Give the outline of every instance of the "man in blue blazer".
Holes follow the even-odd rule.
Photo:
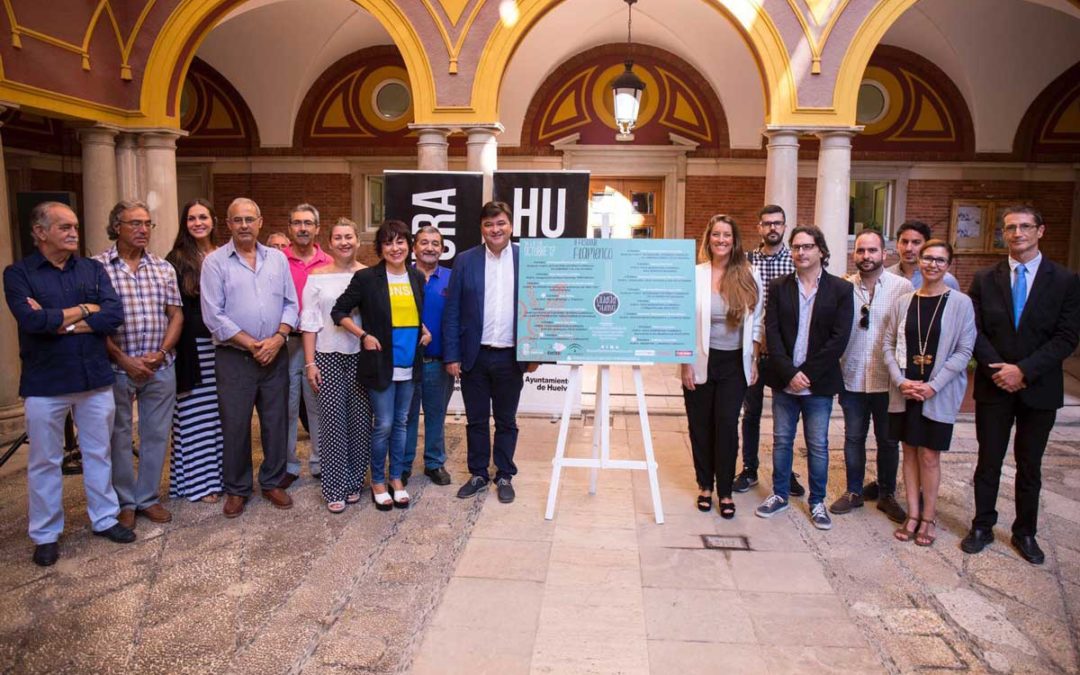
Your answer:
[[[467,420],[467,459],[470,478],[458,491],[458,498],[467,498],[486,488],[490,480],[488,467],[493,455],[496,471],[495,477],[499,501],[505,503],[513,502],[515,494],[511,481],[517,470],[513,460],[518,432],[516,415],[525,372],[535,371],[536,365],[519,363],[515,354],[517,289],[519,248],[511,243],[512,215],[510,207],[502,202],[489,202],[481,210],[481,232],[483,243],[459,254],[455,259],[443,317],[443,356],[447,373],[460,379]],[[489,410],[495,421],[494,444],[489,436]]]

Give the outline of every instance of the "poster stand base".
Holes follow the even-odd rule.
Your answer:
[[[553,467],[545,515],[545,519],[553,520],[561,475],[563,467],[590,468],[589,494],[596,495],[599,469],[645,470],[648,474],[655,520],[656,524],[662,524],[664,519],[651,434],[647,410],[641,366],[647,364],[630,364],[632,368],[645,455],[645,460],[613,460],[610,456],[610,370],[612,365],[629,365],[625,364],[598,364],[596,393],[594,403],[594,426],[591,458],[569,458],[565,456],[572,406],[573,393],[581,390],[582,364],[572,364],[568,392],[563,409],[555,457],[552,461]]]

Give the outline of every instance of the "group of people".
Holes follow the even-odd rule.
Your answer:
[[[259,243],[263,219],[257,203],[241,196],[227,207],[228,242],[215,245],[215,209],[203,198],[183,205],[177,239],[164,260],[147,250],[155,226],[146,203],[121,200],[108,215],[110,249],[91,258],[79,258],[79,220],[67,205],[48,201],[34,208],[30,224],[37,251],[4,270],[6,300],[18,324],[28,436],[29,529],[37,565],[55,564],[63,521],[61,472],[64,420],[70,412],[78,426],[92,532],[119,543],[132,542],[138,516],[162,524],[173,517],[160,502],[159,487],[171,436],[169,496],[222,505],[225,517],[240,517],[254,491],[251,432],[253,411],[258,411],[263,458],[257,477],[261,495],[277,509],[292,508],[288,489],[303,471],[295,448],[302,406],[312,440],[309,467],[330,512],[337,514],[360,501],[369,469],[371,497],[377,509],[407,508],[421,409],[425,420],[424,472],[435,485],[449,485],[443,425],[455,378],[459,378],[467,421],[467,478],[456,494],[466,499],[489,487],[491,462],[499,502],[514,501],[516,414],[525,373],[537,367],[515,358],[518,249],[511,241],[512,212],[504,202],[490,202],[481,209],[481,244],[456,255],[453,270],[439,264],[444,248],[439,229],[386,220],[374,235],[378,264],[368,268],[357,261],[360,233],[353,221],[338,218],[321,248],[319,211],[306,202],[291,210],[285,242]],[[786,242],[783,209],[772,204],[759,211],[760,246],[748,252],[733,218],[714,215],[702,236],[695,273],[697,342],[694,361],[680,368],[701,509],[735,516],[734,494],[758,484],[758,444],[764,385],[772,388],[773,444],[772,492],[754,512],[765,519],[789,508],[790,497],[806,494],[791,466],[799,417],[808,449],[810,520],[821,530],[870,499],[897,524],[896,539],[930,547],[935,540],[941,453],[948,450],[974,353],[978,464],[975,474],[976,515],[961,548],[973,554],[992,542],[1001,467],[1015,423],[1016,507],[1012,542],[1029,563],[1043,562],[1036,535],[1041,459],[1063,395],[1062,361],[1076,349],[1080,324],[1080,279],[1038,251],[1046,227],[1037,209],[1019,205],[1003,212],[1009,259],[978,273],[966,295],[949,272],[954,250],[917,220],[902,224],[897,234],[898,265],[885,269],[886,243],[882,233],[865,229],[854,239],[854,273],[844,279],[828,273],[829,248],[819,227],[800,225]],[[829,422],[835,395],[844,413],[846,486],[842,495],[826,508]],[[864,485],[870,423],[877,439],[877,480]],[[895,497],[902,445],[906,509]],[[743,470],[736,475],[741,409]],[[138,407],[137,464],[133,436]]]
[[[489,486],[492,455],[499,502],[512,503],[517,407],[526,372],[537,366],[517,362],[514,349],[518,249],[510,240],[512,215],[506,203],[491,202],[482,207],[481,244],[457,256],[454,270],[439,264],[444,248],[439,230],[426,226],[414,234],[403,221],[386,220],[374,235],[378,264],[368,268],[357,261],[360,233],[354,222],[340,217],[330,229],[326,251],[319,245],[320,217],[314,205],[300,204],[290,212],[288,244],[279,248],[258,241],[264,219],[255,201],[237,197],[226,212],[229,241],[218,247],[213,239],[217,218],[210,202],[196,198],[181,209],[179,234],[164,260],[147,250],[155,225],[145,202],[121,200],[108,215],[108,236],[116,244],[93,258],[79,257],[79,223],[74,211],[60,202],[44,202],[33,209],[30,225],[37,251],[4,270],[6,300],[18,324],[28,440],[29,529],[35,563],[48,567],[58,560],[63,521],[61,467],[64,420],[71,413],[79,431],[92,532],[121,544],[134,541],[137,517],[164,524],[173,516],[160,502],[159,488],[171,438],[169,496],[210,503],[222,501],[225,517],[239,517],[253,493],[252,411],[258,411],[263,458],[257,474],[261,495],[277,509],[292,508],[289,489],[303,469],[295,448],[302,400],[312,441],[308,469],[320,482],[327,509],[336,515],[360,500],[369,468],[372,500],[380,511],[410,506],[407,486],[416,452],[421,409],[425,420],[424,472],[435,485],[449,485],[443,425],[455,378],[459,378],[466,411],[469,477],[457,494],[469,498]]]
[[[949,450],[954,424],[967,390],[969,362],[976,361],[974,389],[978,461],[974,476],[975,518],[960,547],[975,554],[992,542],[1002,464],[1015,424],[1016,511],[1011,542],[1026,561],[1040,565],[1045,558],[1036,540],[1041,461],[1058,408],[1063,405],[1063,361],[1076,350],[1080,328],[1080,277],[1042,255],[1038,246],[1046,230],[1041,213],[1031,206],[1013,206],[1003,211],[1003,232],[1009,258],[977,273],[966,295],[949,272],[955,254],[949,242],[932,238],[927,224],[908,220],[897,229],[898,264],[885,269],[886,241],[877,230],[862,230],[854,241],[854,272],[843,279],[826,271],[830,253],[821,229],[806,224],[795,227],[785,245],[786,217],[781,207],[768,204],[759,213],[760,246],[747,253],[735,221],[726,215],[713,216],[702,235],[696,271],[697,342],[694,362],[681,366],[681,378],[698,489],[697,508],[711,512],[715,493],[720,516],[734,518],[733,492],[745,492],[758,482],[758,442],[764,385],[772,389],[773,457],[772,492],[754,511],[764,519],[788,509],[791,497],[806,494],[792,469],[794,440],[800,416],[808,454],[810,520],[817,529],[831,529],[832,515],[846,514],[872,500],[897,525],[895,539],[929,547],[935,542],[941,453]],[[846,485],[843,494],[827,507],[828,431],[834,396],[843,411]],[[872,421],[877,444],[877,480],[865,484],[867,435]],[[901,445],[906,509],[895,497]],[[743,414],[743,471],[736,476],[740,408]]]

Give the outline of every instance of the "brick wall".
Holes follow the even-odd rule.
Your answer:
[[[329,232],[328,226],[342,216],[351,217],[352,212],[351,193],[351,176],[347,174],[308,174],[275,173],[271,174],[214,174],[213,179],[214,206],[221,222],[218,239],[224,242],[229,236],[224,220],[229,203],[236,197],[247,197],[258,203],[264,219],[264,224],[259,239],[263,241],[273,232],[284,232],[287,228],[289,210],[299,203],[307,202],[319,209],[322,226],[320,233],[324,245]]]

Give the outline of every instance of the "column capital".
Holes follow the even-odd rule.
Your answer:
[[[177,139],[188,134],[171,130],[152,130],[150,131],[144,131],[139,133],[139,143],[143,148],[152,149],[163,149],[175,151]]]
[[[862,132],[864,127],[860,125],[859,126],[845,127],[821,128],[813,131],[813,134],[819,138],[823,146],[827,145],[839,146],[850,145],[851,141],[850,139]]]
[[[505,131],[505,127],[500,123],[494,123],[462,125],[461,130],[467,134],[471,139],[474,135],[482,137],[493,136],[497,136]]]
[[[115,142],[115,138],[119,133],[117,129],[107,126],[89,126],[76,129],[76,133],[79,140],[82,145],[105,145],[113,148]]]
[[[408,128],[413,131],[416,131],[421,138],[425,135],[436,135],[440,134],[445,138],[455,131],[456,127],[436,125],[409,123]]]

